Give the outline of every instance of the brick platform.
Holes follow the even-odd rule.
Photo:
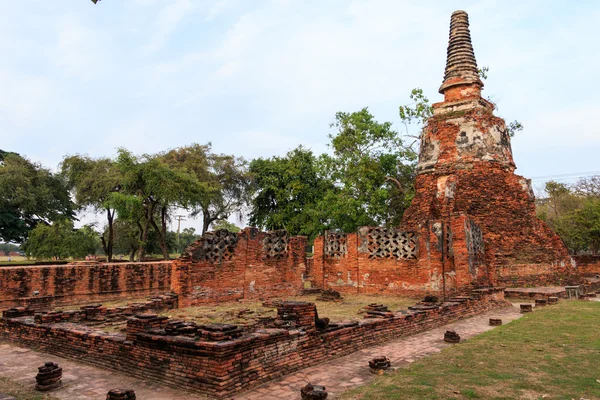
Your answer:
[[[206,340],[203,333],[200,337],[172,336],[165,329],[170,320],[153,316],[133,318],[129,321],[126,335],[98,331],[68,322],[50,323],[37,323],[31,315],[0,319],[0,331],[5,338],[55,354],[69,357],[144,378],[151,377],[166,384],[204,392],[221,399],[236,392],[285,375],[300,369],[402,336],[407,336],[492,309],[507,306],[502,288],[474,290],[469,297],[458,297],[436,306],[419,307],[394,314],[392,318],[374,319],[328,325],[323,331],[316,328],[316,310],[312,303],[282,302],[280,316],[282,321],[289,323],[289,329],[275,328],[257,329],[238,338],[226,335],[221,338]],[[206,325],[198,330],[214,330]]]

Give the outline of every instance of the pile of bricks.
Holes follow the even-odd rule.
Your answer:
[[[112,389],[107,393],[106,400],[136,400],[136,396],[134,390],[128,389]]]
[[[320,301],[339,301],[343,300],[341,294],[337,291],[330,289],[326,289],[328,290],[323,290],[319,296],[316,299]]]
[[[373,304],[366,305],[365,309],[366,315],[365,313],[364,318],[370,319],[371,318],[391,318],[395,315],[389,311],[387,306],[380,304]]]
[[[489,321],[489,325],[492,326],[498,326],[502,325],[502,320],[497,318],[490,318]]]
[[[387,370],[391,367],[391,364],[390,359],[384,356],[380,356],[382,357],[377,357],[373,359],[368,362],[369,366],[371,372],[378,374],[380,374]]]
[[[170,320],[167,324],[164,329],[166,334],[172,336],[189,336],[193,337],[196,336],[198,329],[196,323],[190,321]]]
[[[214,341],[221,341],[232,340],[241,337],[243,334],[243,329],[236,325],[228,324],[208,324],[206,325],[202,325],[197,328],[198,333],[203,340]]]
[[[324,386],[317,385],[313,385],[309,383],[305,386],[300,389],[301,395],[302,400],[323,400],[327,398],[328,394]]]
[[[62,385],[62,369],[56,363],[52,362],[47,362],[42,366],[38,368],[38,373],[36,376],[36,384],[35,389],[39,391],[47,391],[52,390],[58,388]]]
[[[316,307],[314,303],[306,302],[285,301],[280,303],[277,309],[277,317],[275,321],[275,326],[280,327],[312,329],[315,328],[317,316]]]
[[[25,316],[29,316],[34,315],[35,311],[26,307],[14,307],[16,308],[11,308],[2,312],[2,317],[5,318],[15,318]]]
[[[127,325],[126,329],[128,340],[133,340],[136,334],[141,333],[152,330],[164,329],[168,321],[168,317],[164,316],[159,316],[155,314],[140,314],[131,318],[127,321]]]
[[[460,341],[460,335],[456,333],[456,332],[452,330],[449,330],[445,332],[444,337],[444,341],[450,343],[459,343]]]
[[[535,306],[538,307],[542,307],[547,305],[548,303],[547,299],[535,299]]]
[[[533,308],[532,304],[520,304],[520,312],[523,313],[533,312]]]

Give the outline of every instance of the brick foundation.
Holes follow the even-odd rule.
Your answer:
[[[391,318],[332,324],[322,331],[315,328],[313,317],[317,312],[311,303],[283,303],[280,315],[286,322],[295,321],[291,329],[272,328],[260,329],[237,338],[222,340],[205,340],[201,334],[199,339],[187,336],[168,336],[163,328],[169,323],[168,318],[137,318],[129,324],[127,335],[93,331],[68,323],[38,323],[31,315],[0,319],[0,331],[4,338],[51,353],[85,362],[147,379],[153,379],[162,383],[205,393],[221,399],[297,370],[348,354],[369,346],[436,327],[495,308],[507,306],[502,288],[474,290],[470,297],[458,297],[435,307],[429,306],[394,313]],[[217,330],[230,329],[217,326]]]

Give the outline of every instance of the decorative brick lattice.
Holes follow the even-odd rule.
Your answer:
[[[339,259],[347,254],[347,234],[343,233],[327,231],[325,235],[325,242],[324,246],[325,248],[324,252],[326,257]]]
[[[379,258],[402,259],[417,259],[417,247],[415,234],[411,232],[404,232],[394,228],[373,227],[368,229],[366,236],[367,243],[366,250],[371,259]]]
[[[471,273],[475,273],[475,269],[482,263],[484,254],[484,245],[483,234],[481,229],[472,219],[468,219],[465,224],[466,241],[469,259],[469,265]]]
[[[469,253],[475,255],[484,253],[484,246],[483,235],[480,227],[473,221],[469,219],[468,223],[466,239]]]
[[[288,251],[288,247],[289,237],[287,231],[283,230],[278,230],[267,233],[266,237],[263,240],[263,245],[262,250],[265,258],[272,259],[278,259],[287,257]]]
[[[195,262],[206,261],[216,263],[231,260],[235,252],[238,240],[238,234],[223,229],[213,232],[209,232],[203,235],[201,239],[190,245],[186,251],[186,256]]]

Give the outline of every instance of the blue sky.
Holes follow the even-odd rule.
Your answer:
[[[443,77],[450,13],[458,8],[469,12],[474,49],[479,65],[491,67],[484,94],[498,102],[500,116],[521,121],[525,128],[512,142],[519,174],[533,178],[600,170],[600,126],[595,119],[599,113],[600,3],[592,1],[481,0],[477,1],[323,0],[100,0],[96,6],[88,0],[5,0],[0,15],[0,148],[15,151],[54,169],[65,155],[79,153],[94,156],[112,156],[120,146],[138,153],[155,152],[196,142],[212,142],[216,151],[250,158],[283,154],[301,143],[317,152],[326,151],[328,129],[336,111],[355,111],[367,105],[378,119],[391,121],[401,130],[397,107],[408,102],[410,89],[421,86],[432,101],[442,100],[437,91]]]

